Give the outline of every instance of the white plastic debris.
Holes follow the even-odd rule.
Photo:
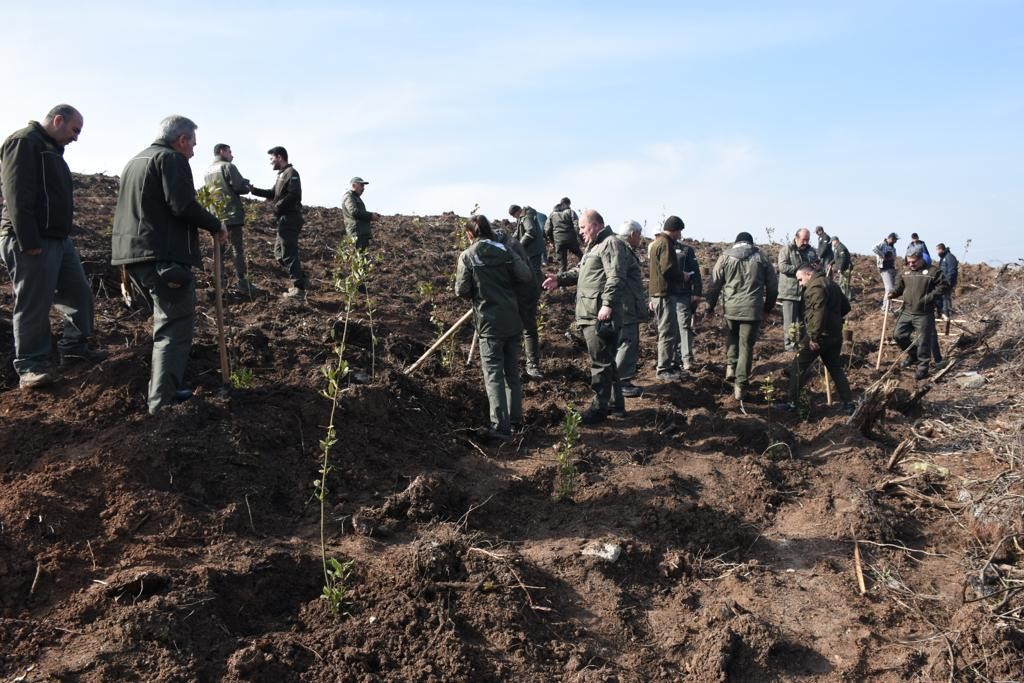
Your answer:
[[[615,543],[594,541],[588,544],[582,550],[583,555],[593,556],[613,563],[617,561],[621,555],[622,549],[620,545]]]

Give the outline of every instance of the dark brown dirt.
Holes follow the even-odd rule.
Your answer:
[[[655,330],[644,325],[640,381],[647,393],[627,402],[629,414],[581,431],[572,500],[554,501],[557,447],[566,403],[581,407],[589,400],[585,354],[563,335],[572,316],[571,291],[546,296],[543,379],[525,384],[527,432],[513,443],[497,447],[474,437],[487,412],[478,363],[464,365],[472,330],[462,329],[450,368],[437,355],[410,377],[401,372],[438,336],[433,318],[450,325],[468,306],[450,295],[458,217],[386,217],[375,233],[372,320],[360,301],[348,331],[347,360],[371,379],[344,388],[328,486],[326,530],[329,556],[354,561],[344,615],[332,614],[323,600],[318,505],[313,495],[330,404],[320,394],[344,305],[330,278],[341,222],[338,209],[309,208],[301,249],[316,286],[305,305],[280,299],[287,280],[272,258],[273,235],[262,204],[248,236],[251,274],[261,293],[226,296],[231,366],[252,370],[252,384],[221,394],[209,275],[201,273],[200,308],[188,378],[196,398],[153,418],[143,409],[151,346],[147,311],[125,307],[107,254],[116,178],[76,177],[80,251],[96,295],[98,340],[112,355],[98,368],[71,367],[49,391],[20,392],[13,372],[9,281],[0,274],[0,676],[18,681],[440,681],[445,680],[692,681],[1019,680],[1024,662],[1021,439],[1021,270],[963,266],[958,325],[942,342],[945,351],[961,328],[977,336],[987,319],[999,319],[999,331],[968,346],[954,371],[904,413],[890,407],[868,439],[825,403],[820,378],[810,384],[810,418],[782,414],[762,398],[737,405],[723,380],[722,335],[709,323],[699,331],[696,370],[681,384],[654,380]],[[880,286],[872,260],[860,256],[850,328],[851,380],[858,393],[877,378]],[[773,317],[758,346],[756,378],[785,391],[780,321]],[[895,472],[885,471],[892,448],[915,432],[920,441]],[[617,544],[621,554],[614,563],[582,552],[595,542]],[[963,389],[952,378],[969,369],[983,372],[987,385]],[[853,539],[858,541],[867,594],[858,594]],[[697,244],[705,272],[722,245]],[[903,400],[918,386],[909,375],[897,373]]]

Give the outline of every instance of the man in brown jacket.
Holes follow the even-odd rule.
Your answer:
[[[854,408],[852,394],[841,362],[843,319],[850,309],[849,303],[839,286],[810,264],[803,264],[797,268],[795,276],[803,290],[803,303],[807,337],[799,345],[796,357],[796,372],[790,373],[789,400],[788,409],[795,409],[801,388],[806,379],[807,370],[819,356],[836,385],[844,412],[851,415]]]

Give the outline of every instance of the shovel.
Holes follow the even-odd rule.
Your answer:
[[[222,295],[222,254],[221,245],[215,242],[214,247],[214,270],[215,292],[215,305],[222,384],[225,392],[231,385],[230,373],[224,329],[224,321]]]

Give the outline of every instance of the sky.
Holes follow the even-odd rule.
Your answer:
[[[798,227],[821,225],[857,253],[866,253],[892,230],[904,239],[916,230],[930,246],[942,241],[966,261],[1015,262],[1024,255],[1022,159],[1024,154],[1024,4],[1020,0],[840,2],[442,2],[176,2],[156,8],[140,2],[49,2],[39,5],[0,0],[0,61],[5,67],[0,136],[14,131],[64,101],[84,112],[83,134],[65,153],[73,172],[118,174],[130,158],[154,139],[159,121],[169,114],[185,114],[199,125],[193,173],[200,182],[216,142],[231,144],[239,170],[259,188],[275,181],[265,150],[283,144],[301,177],[306,205],[339,206],[352,175],[370,181],[363,198],[371,212],[422,215],[479,210],[492,218],[504,218],[513,202],[548,213],[561,196],[601,212],[608,223],[638,219],[652,235],[669,214],[684,218],[687,239],[726,241],[747,230],[760,242],[788,239]]]

